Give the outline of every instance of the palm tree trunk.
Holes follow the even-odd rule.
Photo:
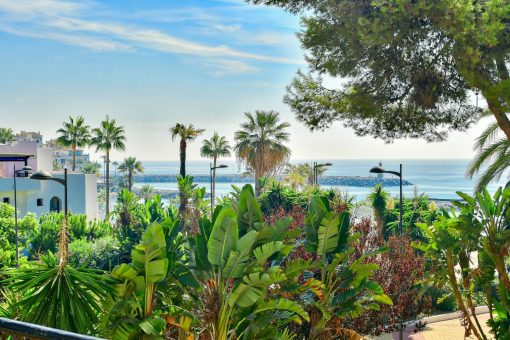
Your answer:
[[[213,176],[212,191],[211,195],[212,205],[214,208],[215,198],[215,188],[216,180],[215,182],[216,173],[216,169],[215,169],[217,165],[217,158],[215,155],[213,158],[213,168],[214,168],[212,176]]]
[[[105,177],[106,175],[106,216],[105,216],[107,220],[109,217],[109,204],[110,192],[109,173],[109,150],[106,150],[105,166],[106,172]]]
[[[186,149],[187,145],[185,139],[181,139],[180,146],[180,175],[184,178],[186,175],[185,163],[186,161]]]
[[[72,146],[72,169],[73,173],[75,171],[76,159],[76,146],[74,143]]]
[[[256,168],[255,171],[255,194],[258,198],[260,191],[260,187],[259,180],[261,176],[260,177],[260,173],[259,169]]]
[[[131,170],[128,173],[128,186],[130,193],[132,190],[132,178],[133,174]]]
[[[181,175],[183,179],[186,175],[185,167],[186,157],[186,142],[184,138],[182,138],[180,144],[180,175]],[[187,198],[184,193],[185,192],[180,191],[180,202],[179,211],[181,219],[181,228],[185,227],[184,226],[184,215],[186,211],[186,204]]]

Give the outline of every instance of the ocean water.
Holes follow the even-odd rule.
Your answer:
[[[383,166],[386,170],[398,171],[400,162],[403,164],[403,178],[413,184],[412,186],[404,186],[404,196],[412,196],[414,192],[423,193],[434,199],[451,199],[458,198],[455,192],[460,191],[471,194],[476,181],[467,179],[465,175],[469,160],[382,160]],[[379,160],[329,160],[315,160],[322,163],[327,162],[334,164],[326,171],[325,176],[375,176],[369,173],[371,167],[378,165]],[[146,161],[142,163],[145,168],[145,174],[179,174],[179,161]],[[194,175],[204,175],[209,174],[209,161],[188,161],[186,166],[187,174]],[[342,191],[355,196],[357,201],[365,199],[372,189],[367,188],[344,186],[332,186]],[[240,174],[244,170],[234,161],[222,161],[217,164],[225,164],[229,168],[217,170],[217,174]],[[231,184],[241,186],[245,183],[216,183],[216,191],[219,196],[224,195],[232,191]],[[157,189],[177,190],[177,183],[148,183]],[[492,193],[500,186],[504,185],[508,179],[503,177],[499,183],[492,183],[488,186]],[[392,195],[397,196],[399,191],[399,187],[385,187]],[[311,160],[290,161],[294,164],[307,162],[312,164]],[[205,186],[209,190],[209,183],[199,183],[199,186]],[[135,183],[139,187],[142,183]]]

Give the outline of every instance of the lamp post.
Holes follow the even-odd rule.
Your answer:
[[[313,165],[313,186],[318,185],[318,168],[332,166],[332,163],[329,162],[320,164],[318,162],[314,162]]]
[[[49,180],[57,182],[63,185],[64,187],[64,213],[66,226],[67,226],[68,220],[68,191],[67,168],[65,168],[64,171],[64,179],[58,178],[54,178],[49,172],[42,170],[38,171],[31,176],[31,179],[38,180]]]
[[[17,183],[16,178],[18,173],[26,172],[25,173],[25,177],[30,173],[32,172],[32,168],[28,166],[24,166],[22,169],[16,170],[16,166],[14,164],[13,169],[13,180],[14,198],[15,220],[15,233],[16,255],[16,268],[20,267],[19,266],[19,247],[18,226],[18,221],[17,214],[18,216],[17,201]]]
[[[210,165],[210,181],[211,201],[211,219],[214,212],[214,206],[215,184],[213,181],[213,171],[215,171],[217,169],[223,168],[227,168],[228,166],[223,164],[218,166],[213,167],[211,163]]]
[[[400,235],[402,235],[403,229],[403,220],[402,222],[403,216],[403,187],[402,168],[402,164],[400,164],[400,170],[399,172],[395,171],[388,171],[383,168],[379,166],[373,167],[370,171],[370,173],[381,174],[386,173],[395,175],[399,177],[400,181],[400,199],[399,220],[399,231]]]

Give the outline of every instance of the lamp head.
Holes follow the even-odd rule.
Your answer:
[[[26,172],[27,173],[32,173],[33,170],[32,169],[30,166],[24,166],[23,168],[16,170],[16,173]]]
[[[374,167],[368,172],[373,173],[379,174],[387,172],[381,167],[377,166],[375,167]]]
[[[53,178],[51,174],[48,172],[44,170],[39,170],[31,176],[31,179],[38,180],[49,180]]]
[[[332,166],[333,164],[329,162],[328,162],[323,165],[325,166]]]
[[[223,164],[222,164],[217,167],[218,168],[228,168],[228,166]]]

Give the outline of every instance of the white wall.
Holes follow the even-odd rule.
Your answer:
[[[41,147],[37,148],[37,169],[41,170],[52,171],[53,169],[53,149],[51,148],[50,148]]]
[[[64,195],[64,186],[57,182],[48,180],[44,181],[33,180],[26,178],[17,178],[18,208],[20,216],[24,216],[28,212],[32,212],[39,216],[50,211],[50,204],[51,198],[55,196],[61,199],[62,212],[65,206]],[[97,218],[97,200],[96,179],[95,175],[88,175],[80,173],[68,173],[68,204],[70,212],[76,214],[86,214],[89,219]],[[0,178],[0,202],[2,202],[4,197],[9,197],[11,205],[14,205],[13,192],[13,178]],[[64,178],[63,172],[51,173],[56,178]],[[43,199],[43,206],[37,206],[37,199]]]

